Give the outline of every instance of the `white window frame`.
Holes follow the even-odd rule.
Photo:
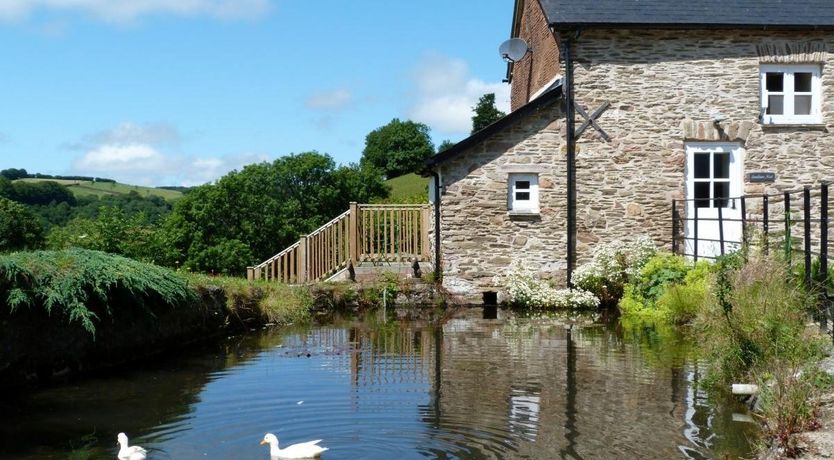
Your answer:
[[[760,69],[760,76],[762,119],[763,124],[821,124],[822,87],[821,82],[821,66],[814,64],[761,64]],[[795,93],[794,78],[794,73],[812,73],[811,93]],[[811,113],[806,115],[798,115],[794,114],[795,95],[811,95]],[[783,92],[771,92],[767,90],[766,81],[766,73],[783,73]],[[783,95],[783,110],[784,114],[776,115],[767,114],[769,95]]]
[[[540,209],[539,206],[539,182],[538,174],[532,173],[513,173],[508,175],[508,209],[511,213],[522,214],[538,214]],[[520,200],[516,198],[518,193],[524,192],[529,192],[529,200]],[[529,182],[529,188],[525,189],[521,189],[517,187],[519,182]]]

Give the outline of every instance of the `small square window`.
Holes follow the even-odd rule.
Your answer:
[[[535,214],[539,212],[538,181],[538,175],[534,174],[510,174],[508,178],[508,207],[510,212]]]
[[[817,65],[783,65],[769,64],[760,66],[761,80],[761,96],[763,113],[762,122],[766,124],[817,124],[822,123],[821,114],[821,103],[822,95],[820,79],[821,75],[821,68]]]

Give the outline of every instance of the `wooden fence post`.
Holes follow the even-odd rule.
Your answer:
[[[249,266],[246,269],[247,280],[249,281],[253,281],[254,279],[254,267]]]
[[[302,236],[299,240],[297,263],[298,263],[297,274],[297,282],[300,284],[307,282],[308,277],[307,250],[307,236]]]
[[[358,226],[360,209],[357,202],[350,202],[349,213],[349,227],[348,244],[349,264],[355,267],[358,261],[360,248],[359,247]]]
[[[429,233],[431,214],[431,206],[426,206],[422,209],[420,218],[421,222],[420,255],[428,260],[430,257],[430,252]]]

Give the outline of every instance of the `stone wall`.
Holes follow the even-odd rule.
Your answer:
[[[563,204],[566,199],[564,184],[565,171],[563,130],[564,120],[559,103],[555,102],[528,116],[496,135],[442,164],[440,168],[444,187],[441,210],[441,244],[444,272],[444,286],[454,294],[472,295],[470,300],[479,301],[481,291],[497,290],[493,278],[505,273],[514,259],[522,260],[543,278],[562,277],[565,266],[566,224]],[[508,173],[539,173],[541,210],[537,217],[511,217],[508,211]]]
[[[578,141],[578,255],[581,260],[588,257],[592,244],[646,233],[668,248],[671,244],[671,199],[684,197],[685,141],[723,141],[740,143],[745,148],[744,171],[776,171],[776,182],[771,184],[745,184],[745,194],[771,193],[816,184],[821,180],[834,178],[834,100],[834,70],[831,51],[834,46],[834,34],[749,31],[643,31],[591,30],[584,32],[575,44],[575,89],[577,102],[591,111],[607,100],[613,106],[599,118],[600,125],[612,138],[606,143],[590,127]],[[760,97],[759,64],[769,62],[823,62],[822,126],[781,127],[763,126],[759,123]],[[727,118],[717,126],[711,121],[716,111]]]
[[[560,73],[559,54],[559,49],[555,39],[548,26],[547,21],[538,0],[518,0],[522,2],[518,28],[514,33],[517,37],[525,40],[532,51],[525,58],[514,64],[512,70],[511,109],[515,110],[529,101],[531,96],[541,89]]]

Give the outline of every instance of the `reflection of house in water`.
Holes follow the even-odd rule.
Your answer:
[[[710,419],[703,404],[698,405],[690,371],[648,366],[637,344],[627,344],[604,328],[568,330],[561,324],[486,321],[479,319],[454,319],[437,328],[397,323],[339,329],[319,329],[302,341],[317,345],[317,352],[331,357],[322,362],[334,371],[348,374],[353,386],[352,402],[363,409],[391,404],[403,405],[402,393],[418,393],[419,417],[425,425],[426,442],[432,446],[443,445],[445,453],[459,457],[482,456],[500,458],[517,455],[538,458],[592,458],[603,457],[648,458],[697,457],[705,455]]]

